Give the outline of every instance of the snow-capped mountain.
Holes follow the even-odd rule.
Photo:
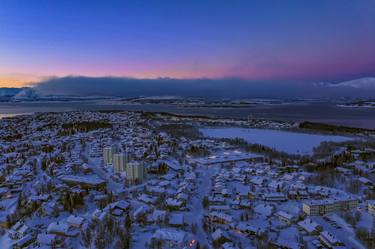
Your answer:
[[[21,91],[23,90],[19,88],[0,88],[0,97],[9,96],[13,96],[17,94]]]
[[[40,101],[78,101],[92,100],[103,99],[108,99],[113,97],[103,96],[78,96],[60,95],[46,94],[41,91],[37,88],[33,87],[26,87],[16,94],[9,100],[12,102],[19,102]]]
[[[342,83],[332,84],[331,85],[331,86],[338,87],[348,87],[360,89],[375,89],[375,77],[364,77],[366,78],[361,78],[353,80],[341,82]]]
[[[32,100],[35,100],[40,98],[42,96],[33,88],[24,88],[24,89],[15,95],[12,99],[14,101]]]

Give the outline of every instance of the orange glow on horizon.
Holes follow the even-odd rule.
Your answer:
[[[32,74],[12,73],[0,73],[0,87],[3,88],[11,88],[28,87],[33,85],[38,82],[39,82],[46,78],[41,76]]]
[[[125,73],[115,72],[117,73],[94,73],[72,74],[61,74],[63,73],[56,74],[52,77],[80,77],[78,76],[87,77],[124,77],[140,79],[148,79],[165,78],[182,79],[205,78],[216,78],[221,76],[219,72],[215,72],[205,73],[203,72],[178,70],[174,71],[150,71],[140,70],[140,71]],[[26,87],[31,86],[43,81],[53,76],[42,76],[23,74],[5,74],[1,75],[0,73],[0,88],[6,87],[13,88],[22,87]]]
[[[4,78],[0,77],[0,88],[13,88],[26,87],[31,85],[33,83],[27,80],[18,79],[12,78]]]

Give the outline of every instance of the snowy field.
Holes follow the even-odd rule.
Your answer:
[[[255,144],[261,144],[275,149],[281,151],[292,154],[298,154],[311,155],[313,152],[313,148],[318,146],[321,142],[326,141],[340,142],[354,139],[350,137],[327,135],[312,134],[291,132],[276,130],[242,128],[201,128],[200,130],[204,136],[215,138],[244,138],[247,142]]]

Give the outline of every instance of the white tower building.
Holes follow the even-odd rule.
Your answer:
[[[114,171],[119,172],[124,172],[126,169],[126,165],[128,161],[128,158],[126,153],[118,153],[113,155],[113,167]]]
[[[126,165],[126,177],[129,182],[134,183],[139,183],[143,182],[146,178],[146,169],[144,165],[138,162],[131,162]]]
[[[104,147],[103,152],[103,157],[104,163],[105,165],[112,164],[113,162],[113,155],[118,151],[117,147],[113,146],[106,146],[108,147]]]

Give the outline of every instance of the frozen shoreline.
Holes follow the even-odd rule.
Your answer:
[[[229,127],[227,128],[200,128],[200,130],[204,136],[215,138],[242,138],[250,143],[257,144],[261,144],[275,149],[284,152],[292,154],[309,155],[313,154],[313,148],[319,146],[320,143],[325,141],[340,142],[352,140],[354,139],[352,137],[328,135],[315,134],[301,133],[277,130],[262,129],[242,128]]]

